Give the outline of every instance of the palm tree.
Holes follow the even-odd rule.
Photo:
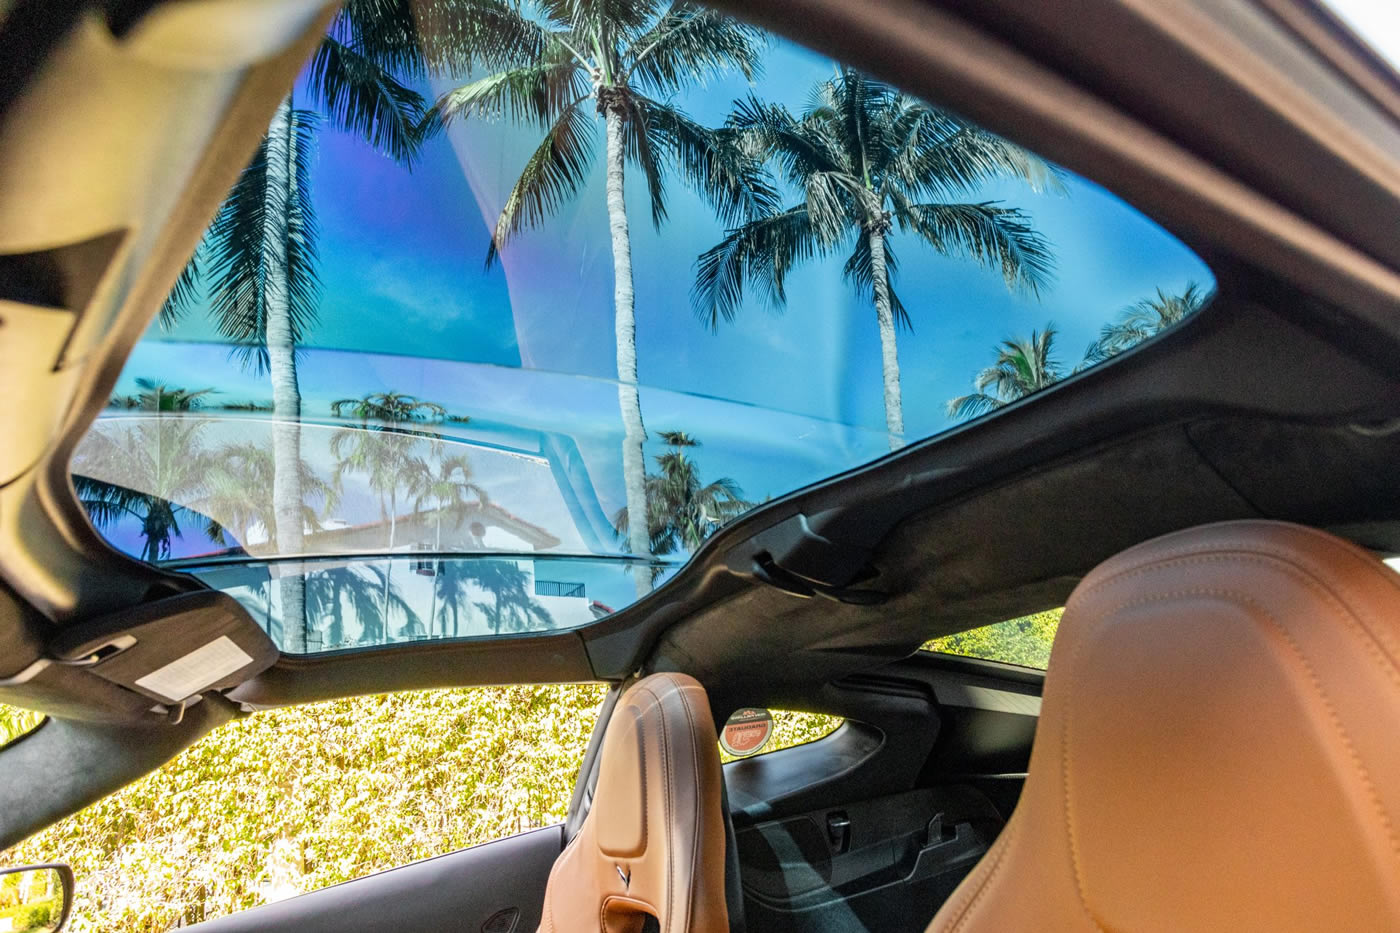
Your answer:
[[[469,420],[464,416],[450,416],[445,407],[439,404],[394,391],[372,393],[357,399],[351,398],[337,400],[331,403],[332,414],[338,418],[354,418],[366,426],[372,421],[401,426],[413,423],[434,423],[449,420],[459,423],[464,423]]]
[[[302,550],[300,463],[300,396],[295,351],[317,319],[316,224],[310,194],[310,157],[316,112],[295,108],[291,94],[278,106],[268,131],[161,310],[161,322],[168,327],[186,311],[205,278],[214,322],[221,334],[235,343],[246,366],[271,378],[274,414],[274,452],[279,469],[273,483],[279,553],[296,554]],[[391,159],[410,165],[423,141],[427,101],[398,79],[424,77],[430,66],[463,62],[450,41],[424,41],[416,23],[420,15],[431,19],[442,37],[464,23],[452,3],[415,4],[380,0],[352,0],[343,6],[314,56],[305,78],[311,98],[334,126],[357,136]],[[303,577],[294,572],[279,579],[284,617],[296,617],[304,607]]]
[[[228,544],[228,532],[235,542],[246,550],[251,530],[261,525],[272,542],[277,541],[277,519],[273,496],[276,471],[275,453],[269,446],[245,442],[223,446],[212,453],[205,483],[206,491],[197,504],[211,518],[207,531],[210,540],[221,545]],[[300,466],[300,484],[305,496],[300,506],[302,526],[320,529],[320,515],[310,500],[320,499],[325,510],[333,509],[338,491],[302,460]]]
[[[1048,323],[1043,331],[1033,331],[1029,338],[1007,338],[996,348],[997,358],[993,365],[982,370],[974,380],[974,393],[950,400],[947,404],[947,415],[953,418],[966,419],[994,410],[1046,387],[1063,378],[1063,370],[1053,356],[1053,345],[1056,331],[1054,323]]]
[[[478,560],[464,561],[469,581],[490,594],[491,601],[478,601],[473,604],[485,616],[493,634],[499,634],[502,630],[535,631],[552,628],[554,623],[551,613],[536,601],[529,587],[531,578],[516,562],[508,560]]]
[[[337,460],[333,479],[337,490],[342,489],[345,475],[358,472],[366,477],[371,489],[380,496],[381,515],[388,523],[387,548],[394,548],[399,494],[406,491],[412,479],[418,451],[424,441],[441,441],[440,433],[413,425],[439,423],[449,416],[444,406],[401,393],[391,391],[370,394],[358,399],[340,399],[331,403],[334,417],[358,419],[360,427],[338,429],[331,437],[331,453]]]
[[[162,412],[181,411],[188,411],[203,407],[205,396],[216,393],[215,389],[188,390],[178,387],[170,387],[159,381],[148,378],[137,378],[135,381],[140,391],[134,395],[114,396],[109,402],[109,407]]]
[[[892,449],[901,443],[904,429],[896,328],[912,326],[910,316],[892,287],[898,264],[889,239],[896,226],[944,255],[966,257],[1001,273],[1008,287],[1038,294],[1054,274],[1051,248],[1022,210],[991,203],[950,200],[973,194],[984,182],[1003,177],[1020,179],[1037,191],[1060,187],[1056,171],[1026,150],[846,67],[833,77],[814,86],[809,106],[796,117],[782,105],[739,100],[726,126],[774,162],[781,178],[798,192],[801,201],[733,228],[722,241],[699,257],[693,297],[694,312],[712,329],[735,318],[743,303],[745,282],[752,283],[775,308],[785,304],[785,276],[800,262],[850,248],[843,274],[864,300],[872,300],[880,333],[886,423]]]
[[[332,648],[345,645],[349,639],[345,623],[345,606],[349,606],[359,623],[362,643],[379,644],[384,642],[385,611],[380,584],[352,566],[344,566],[316,570],[306,576],[306,597],[310,610],[308,615],[318,621],[329,616],[331,621],[323,639],[324,647]]]
[[[1212,292],[1200,288],[1196,283],[1191,282],[1180,295],[1170,295],[1157,288],[1155,297],[1142,299],[1122,311],[1117,320],[1104,325],[1097,340],[1088,346],[1082,367],[1101,362],[1173,326],[1203,307],[1212,296]]]
[[[387,549],[395,547],[399,494],[408,492],[415,477],[414,465],[419,461],[418,452],[424,443],[440,442],[442,436],[435,431],[411,427],[416,424],[440,422],[449,417],[444,406],[401,393],[390,391],[370,394],[359,399],[342,399],[332,402],[331,411],[337,417],[356,417],[361,427],[340,429],[333,433],[330,443],[331,453],[337,459],[333,480],[336,491],[343,489],[344,476],[351,473],[364,474],[372,491],[379,495],[381,516],[387,520]],[[384,574],[383,591],[386,619],[389,611],[392,561]]]
[[[204,491],[210,456],[204,448],[201,435],[206,424],[200,419],[160,415],[130,423],[106,422],[87,434],[75,455],[72,468],[74,486],[80,502],[96,527],[110,527],[126,517],[139,523],[144,544],[140,558],[153,562],[170,557],[174,538],[181,537],[180,518]]]
[[[694,552],[714,530],[754,505],[742,499],[742,490],[732,479],[725,477],[706,484],[701,481],[698,463],[686,454],[686,450],[700,447],[701,443],[683,432],[660,432],[669,449],[655,458],[660,471],[646,476],[649,552],[658,556],[685,550]],[[629,511],[623,508],[615,515],[614,522],[619,534],[629,534]]]
[[[646,513],[643,445],[646,435],[640,408],[630,233],[624,197],[624,174],[629,162],[641,171],[649,191],[652,223],[659,227],[666,216],[665,173],[670,166],[712,203],[727,224],[741,220],[768,206],[757,165],[738,147],[697,124],[667,99],[714,73],[733,68],[750,78],[757,73],[764,41],[761,31],[685,1],[664,5],[654,0],[613,0],[588,3],[541,0],[539,21],[526,17],[515,4],[482,2],[493,23],[513,23],[512,35],[527,38],[512,64],[440,96],[435,111],[444,123],[474,115],[492,118],[504,115],[541,126],[545,136],[526,163],[498,219],[487,257],[488,266],[513,235],[538,225],[584,187],[597,151],[596,114],[603,118],[606,173],[605,189],[613,258],[617,379],[624,434],[622,457],[627,507],[638,515]],[[649,542],[640,523],[629,537],[630,551],[645,556]],[[641,567],[635,581],[639,594],[651,590],[650,576]]]
[[[434,551],[441,552],[442,546],[441,536],[443,515],[448,513],[460,519],[469,502],[468,493],[474,494],[478,503],[488,499],[483,489],[471,481],[471,469],[468,459],[463,455],[443,456],[436,450],[432,464],[427,459],[417,458],[410,466],[411,473],[408,485],[409,494],[413,496],[414,513],[419,513],[430,505],[434,513],[435,525]],[[428,623],[430,635],[437,613],[437,588],[434,584]],[[433,568],[433,576],[443,563],[435,558]]]

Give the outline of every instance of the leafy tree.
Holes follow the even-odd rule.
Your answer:
[[[701,479],[698,463],[684,451],[702,446],[699,441],[679,430],[660,433],[670,449],[655,458],[659,470],[646,476],[649,552],[659,556],[682,550],[693,551],[717,528],[754,505],[743,499],[740,487],[728,476],[705,484]],[[615,515],[614,522],[619,534],[629,534],[629,511],[623,508]]]
[[[1158,287],[1155,297],[1145,298],[1124,309],[1115,320],[1104,325],[1097,340],[1091,343],[1085,353],[1083,366],[1101,362],[1173,326],[1196,312],[1207,303],[1213,294],[1193,282],[1188,284],[1180,295],[1167,294]]]
[[[694,312],[713,329],[735,318],[743,305],[745,283],[752,283],[775,308],[785,304],[785,277],[800,262],[849,249],[844,275],[863,299],[872,300],[881,340],[886,425],[892,449],[902,443],[904,426],[896,336],[897,327],[912,327],[911,317],[892,287],[898,265],[890,239],[895,227],[943,255],[963,256],[1001,273],[1008,287],[1036,294],[1050,281],[1054,266],[1051,247],[1022,210],[993,203],[959,201],[987,181],[1005,177],[1020,179],[1036,191],[1060,186],[1055,170],[1025,150],[847,67],[812,89],[810,105],[797,116],[783,106],[751,99],[737,102],[726,127],[737,135],[739,148],[756,149],[774,163],[781,178],[799,194],[796,205],[743,222],[699,258],[693,296]]]
[[[994,410],[1046,387],[1064,377],[1063,369],[1053,355],[1056,330],[1053,323],[1048,323],[1043,331],[1033,331],[1029,338],[1007,338],[998,346],[996,363],[980,371],[974,381],[975,392],[951,400],[946,404],[949,417],[966,419]]]
[[[1014,664],[1041,669],[1046,669],[1063,610],[1055,609],[981,627],[931,640],[923,646],[925,650]]]
[[[602,115],[606,172],[606,196],[614,269],[614,301],[619,402],[624,429],[623,467],[627,506],[635,515],[646,513],[643,444],[646,438],[637,386],[636,328],[629,224],[624,197],[624,174],[629,163],[642,172],[649,192],[652,222],[659,227],[666,216],[665,175],[672,169],[710,201],[727,224],[752,215],[765,204],[758,166],[740,149],[696,123],[667,99],[722,69],[736,69],[748,78],[757,74],[764,40],[760,31],[685,1],[664,6],[654,0],[610,0],[599,2],[541,1],[534,20],[513,3],[482,2],[478,7],[479,35],[503,29],[516,44],[513,62],[439,97],[435,113],[444,123],[469,116],[508,117],[540,126],[545,134],[511,190],[495,228],[487,262],[518,232],[541,224],[584,186],[597,150],[596,115]],[[646,556],[649,542],[640,523],[628,539],[631,552]],[[643,566],[635,578],[639,594],[651,589],[651,579]]]
[[[30,710],[0,705],[0,747],[5,745],[35,728],[44,719],[43,714]]]

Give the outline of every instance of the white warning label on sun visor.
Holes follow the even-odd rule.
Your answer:
[[[252,658],[243,651],[228,636],[222,636],[214,641],[136,680],[136,685],[175,702],[188,698],[252,662]]]

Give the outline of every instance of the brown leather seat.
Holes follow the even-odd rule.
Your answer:
[[[725,894],[725,845],[717,735],[707,697],[699,683],[684,674],[662,673],[639,680],[618,700],[604,737],[596,794],[579,832],[557,860],[549,878],[540,930],[562,933],[640,933],[651,916],[659,933],[729,933]]]
[[[1069,601],[1050,662],[1042,713],[1023,798],[998,842],[942,908],[929,929],[941,933],[1033,931],[1347,931],[1400,931],[1400,577],[1368,553],[1327,534],[1283,523],[1246,521],[1197,528],[1142,544],[1102,564],[1083,581]]]

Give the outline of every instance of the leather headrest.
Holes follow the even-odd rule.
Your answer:
[[[729,933],[724,886],[724,823],[721,804],[721,773],[716,731],[706,694],[698,682],[684,674],[663,673],[641,679],[619,699],[605,732],[595,798],[577,836],[557,861],[549,879],[541,931],[602,931],[606,933],[638,933],[649,915],[655,918],[662,933]]]
[[[1173,931],[1400,930],[1400,577],[1372,555],[1329,534],[1284,523],[1245,521],[1208,526],[1166,536],[1128,550],[1092,571],[1070,597],[1053,650],[1030,771],[1020,804],[998,843],[944,907],[930,929],[969,932],[1015,929]]]

